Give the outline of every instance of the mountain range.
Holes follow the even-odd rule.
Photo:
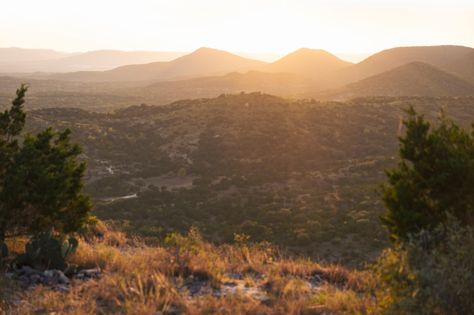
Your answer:
[[[231,93],[259,91],[292,98],[345,99],[361,96],[457,96],[474,95],[474,48],[458,46],[427,46],[423,47],[400,47],[385,50],[375,54],[356,64],[345,61],[323,50],[303,48],[289,54],[274,62],[270,63],[242,57],[225,51],[208,48],[201,48],[191,53],[171,60],[121,66],[111,70],[99,71],[81,71],[62,73],[21,75],[28,80],[42,79],[41,90],[48,92],[48,85],[52,86],[54,91],[65,91],[69,93],[91,91],[96,95],[103,93],[110,95],[139,98],[144,102],[152,104],[162,104],[184,98],[214,97],[224,93]],[[115,59],[105,52],[96,52],[63,57],[56,60],[76,60],[80,63],[93,63],[100,64],[99,57],[108,58],[110,63],[127,60],[132,57],[127,53],[115,52]],[[43,58],[51,58],[55,53],[50,51],[40,51]],[[26,60],[27,53],[17,55],[15,61]]]
[[[52,75],[53,79],[76,81],[102,82],[107,81],[158,81],[182,79],[207,75],[220,74],[225,74],[232,71],[247,70],[263,66],[266,63],[259,61],[245,58],[223,51],[207,48],[201,48],[189,54],[178,58],[168,62],[157,62],[142,64],[122,66],[108,71],[91,71],[67,73]]]

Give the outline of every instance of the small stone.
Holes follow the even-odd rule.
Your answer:
[[[23,274],[29,275],[32,274],[37,273],[34,269],[28,266],[22,266],[21,270],[20,268],[20,273]]]
[[[67,292],[69,291],[69,287],[68,286],[63,284],[58,284],[60,285],[55,286],[56,289],[61,292]]]
[[[63,272],[59,271],[58,270],[57,275],[56,273],[58,283],[66,285],[68,285],[70,282],[69,278],[65,276]]]
[[[233,279],[242,280],[244,279],[244,275],[242,273],[236,272],[234,273],[230,273],[229,277]]]
[[[32,274],[31,276],[30,274],[29,281],[33,284],[41,283],[42,281],[42,277],[38,274]]]
[[[99,268],[96,268],[92,269],[86,269],[79,271],[78,276],[81,275],[85,278],[96,278],[100,277],[101,272]]]
[[[54,270],[45,270],[43,273],[45,277],[50,279],[54,277]]]

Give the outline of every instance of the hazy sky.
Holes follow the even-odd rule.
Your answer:
[[[425,0],[226,0],[27,0],[19,1],[3,0],[0,6],[0,47],[50,48],[65,51],[81,51],[101,49],[190,51],[202,46],[212,47],[237,52],[263,52],[286,53],[301,47],[320,48],[333,52],[359,53],[376,51],[395,46],[449,44],[474,46],[474,0],[451,0],[447,1]]]

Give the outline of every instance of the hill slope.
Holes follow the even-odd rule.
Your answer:
[[[92,51],[81,53],[64,53],[51,50],[45,50],[14,48],[0,48],[0,72],[7,73],[19,73],[42,72],[52,73],[57,72],[67,72],[87,70],[94,71],[107,70],[124,65],[135,64],[141,64],[160,61],[168,61],[183,55],[185,53],[173,52],[133,51],[103,50]]]
[[[118,231],[112,231],[99,224],[86,234],[88,241],[81,240],[79,247],[69,261],[80,272],[66,272],[67,277],[54,269],[47,272],[25,268],[0,272],[1,313],[13,315],[36,314],[119,314],[128,315],[175,314],[219,314],[228,315],[241,314],[284,315],[311,314],[345,314],[348,308],[361,313],[372,303],[368,293],[369,273],[343,268],[337,265],[322,264],[304,259],[287,258],[268,244],[256,244],[240,242],[233,246],[217,246],[204,242],[195,230],[184,236],[171,236],[166,246],[149,247],[126,238]],[[15,254],[21,252],[22,239],[8,239],[10,249],[16,244]],[[54,275],[45,280],[48,273]]]
[[[340,99],[344,99],[363,96],[459,96],[474,95],[474,85],[453,75],[438,69],[428,64],[420,62],[412,62],[388,71],[362,80],[348,85],[328,94]]]
[[[296,74],[310,78],[323,79],[323,76],[331,72],[350,66],[351,63],[344,61],[329,53],[323,50],[319,50],[302,48],[288,55],[265,67],[264,70],[268,72],[282,72]]]
[[[255,71],[251,71],[244,73],[234,72],[221,76],[213,76],[196,78],[187,80],[169,81],[155,83],[149,86],[132,88],[120,91],[126,95],[144,95],[147,99],[146,104],[161,104],[174,101],[181,99],[193,98],[214,97],[223,94],[246,92],[256,92],[256,91],[288,97],[297,98],[309,97],[312,92],[323,90],[329,86],[323,82],[317,82],[298,75],[286,73],[267,73]]]
[[[223,51],[207,48],[200,48],[192,53],[168,62],[157,62],[140,65],[129,65],[117,68],[112,70],[100,72],[79,72],[55,75],[53,78],[62,80],[83,81],[93,81],[97,82],[102,81],[156,81],[176,79],[180,79],[217,74],[223,74],[234,71],[247,70],[262,66],[264,62],[245,58]]]
[[[408,63],[417,61],[429,64],[459,77],[470,82],[474,82],[474,49],[469,47],[457,46],[426,46],[422,47],[400,47],[385,50],[371,56],[358,64],[334,73],[333,78],[340,83],[348,83],[353,82],[390,70]]]
[[[46,109],[30,113],[29,131],[51,124],[60,129],[71,128],[76,141],[83,145],[89,168],[86,188],[95,197],[95,214],[102,219],[122,223],[126,231],[144,236],[150,243],[172,231],[186,232],[193,225],[199,227],[205,237],[216,242],[232,242],[235,233],[246,233],[253,241],[267,240],[291,250],[349,264],[355,264],[373,258],[386,243],[386,233],[378,221],[383,209],[374,190],[384,179],[384,169],[393,165],[398,146],[399,117],[409,103],[432,118],[441,105],[464,123],[470,124],[474,115],[473,98],[422,98],[377,100],[363,99],[349,103],[321,103],[314,101],[291,101],[257,93],[250,94],[226,95],[211,99],[183,100],[167,106],[135,106],[107,114],[90,113],[75,109]]]

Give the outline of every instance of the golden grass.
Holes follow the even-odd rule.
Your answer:
[[[69,292],[59,292],[44,286],[37,286],[0,296],[5,300],[4,311],[10,314],[117,314],[204,314],[367,314],[371,300],[360,294],[367,285],[366,274],[345,269],[339,266],[325,266],[303,259],[285,259],[269,246],[242,244],[217,247],[203,241],[195,230],[186,236],[174,235],[165,247],[149,247],[134,241],[132,245],[117,232],[108,231],[104,234],[118,233],[114,236],[104,235],[100,238],[89,238],[81,241],[79,248],[68,262],[82,268],[100,267],[104,275],[99,279],[84,281],[74,280]],[[232,278],[233,273],[241,275],[243,285],[260,292],[267,297],[263,299],[239,291],[225,296],[215,296],[209,293],[191,297],[182,285],[197,278],[207,282],[210,289],[218,289],[226,282],[238,281]],[[322,280],[321,286],[316,289],[310,285],[309,279],[317,275]],[[0,281],[0,288],[5,288],[6,284]],[[21,303],[15,303],[15,293]]]

